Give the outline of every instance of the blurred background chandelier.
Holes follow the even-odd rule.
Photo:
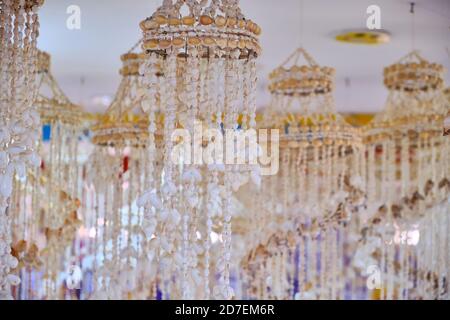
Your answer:
[[[238,131],[255,125],[256,94],[256,70],[255,61],[260,52],[257,36],[262,32],[259,26],[243,16],[236,0],[200,0],[177,1],[165,0],[153,15],[141,23],[143,34],[143,47],[147,52],[147,59],[143,72],[147,82],[148,94],[151,99],[149,111],[151,122],[155,119],[153,107],[160,109],[164,117],[164,163],[162,180],[158,181],[139,199],[140,204],[146,207],[147,226],[155,231],[151,244],[158,267],[158,291],[162,299],[191,298],[208,298],[229,299],[235,296],[230,281],[232,197],[233,166],[195,166],[182,157],[175,163],[171,157],[172,152],[178,141],[172,141],[172,134],[176,128],[184,128],[193,138],[195,121],[199,121],[211,129],[216,129],[221,136],[226,129]],[[220,261],[211,259],[211,233],[214,225],[221,238]],[[202,147],[203,141],[188,141],[193,148]],[[155,130],[151,123],[148,131],[151,135]]]
[[[47,52],[38,51],[37,70],[38,95],[34,103],[40,115],[41,122],[44,127],[42,137],[38,147],[42,161],[40,167],[34,168],[28,172],[28,179],[17,180],[15,186],[11,209],[13,214],[14,242],[14,253],[19,260],[19,267],[22,279],[37,277],[36,271],[44,265],[45,274],[38,280],[43,282],[43,291],[35,292],[28,287],[29,283],[25,282],[20,288],[24,298],[44,297],[48,299],[60,298],[59,286],[61,281],[58,277],[61,270],[65,269],[67,264],[73,263],[67,255],[67,249],[71,247],[75,238],[78,228],[81,224],[77,211],[80,207],[82,195],[82,167],[79,158],[78,145],[82,135],[85,114],[79,106],[73,104],[62,91],[50,71],[50,56]]]
[[[39,26],[37,10],[43,4],[43,0],[2,1],[0,3],[0,299],[11,299],[10,285],[17,285],[20,281],[19,277],[9,272],[17,267],[18,262],[16,258],[11,255],[12,232],[11,227],[10,198],[13,188],[13,180],[15,173],[22,177],[26,177],[26,164],[38,165],[40,161],[35,151],[35,145],[39,135],[39,116],[32,104],[37,93],[36,72],[36,59],[37,55],[36,42]]]
[[[384,83],[389,90],[389,94],[384,111],[376,115],[375,119],[366,127],[368,201],[370,206],[363,222],[369,226],[363,230],[362,242],[358,254],[365,258],[368,263],[379,264],[381,269],[384,289],[378,294],[381,299],[435,299],[448,297],[448,273],[449,223],[448,219],[449,205],[449,141],[442,134],[443,122],[448,111],[448,104],[443,93],[443,65],[428,62],[417,51],[413,51],[394,64],[384,69]]]
[[[114,99],[110,106],[99,122],[92,127],[94,149],[89,159],[89,166],[87,174],[89,189],[87,230],[94,230],[89,246],[94,259],[91,266],[86,266],[93,270],[93,294],[90,298],[99,299],[118,299],[139,298],[140,292],[144,292],[146,298],[150,289],[147,275],[151,268],[147,263],[147,237],[142,229],[143,211],[137,208],[135,200],[151,184],[153,163],[149,163],[150,158],[158,162],[156,150],[149,147],[150,140],[148,130],[148,120],[141,108],[146,101],[143,86],[143,78],[139,73],[139,68],[143,62],[144,55],[130,51],[120,57],[123,64],[120,72],[122,79]]]
[[[249,203],[251,220],[257,221],[248,240],[253,248],[243,265],[247,272],[247,298],[268,299],[343,299],[346,286],[345,279],[350,279],[347,264],[347,244],[355,227],[350,223],[362,208],[365,198],[362,176],[363,164],[362,140],[359,130],[352,127],[336,112],[333,96],[334,86],[334,69],[319,66],[304,49],[299,48],[279,67],[271,73],[269,89],[273,100],[264,115],[263,127],[280,129],[280,169],[277,175],[264,178],[258,200]],[[305,59],[305,64],[299,65],[300,59]]]

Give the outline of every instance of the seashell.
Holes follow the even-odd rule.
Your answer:
[[[163,194],[168,195],[172,195],[176,193],[177,192],[177,188],[171,181],[167,181],[163,186],[162,190],[161,190]]]
[[[7,174],[0,174],[0,193],[3,197],[8,198],[9,198],[12,192],[12,176],[11,176]]]
[[[164,25],[168,23],[168,19],[165,17],[161,15],[160,15],[155,18],[155,22],[159,24],[160,25]]]
[[[10,140],[11,136],[8,130],[4,129],[0,129],[0,143],[5,141],[8,142]]]
[[[222,49],[227,47],[227,40],[222,38],[218,38],[217,40],[216,38],[216,43],[221,49],[222,47]]]
[[[151,193],[149,199],[151,204],[157,209],[161,209],[162,207],[162,203],[158,196],[154,193]]]
[[[202,15],[200,18],[200,23],[203,25],[209,25],[213,23],[214,22],[213,18],[210,18],[212,17],[206,15]]]
[[[194,17],[190,16],[187,16],[182,18],[182,23],[185,25],[190,26],[194,25],[196,21]]]
[[[170,40],[162,39],[164,40],[160,40],[159,45],[160,48],[162,49],[166,49],[170,47],[172,43],[172,41]]]
[[[228,47],[231,47],[229,48],[234,49],[238,47],[239,41],[237,40],[228,40]]]
[[[178,26],[182,24],[182,20],[177,18],[169,18],[168,23],[171,26]]]
[[[193,38],[189,38],[188,40],[188,44],[193,46],[197,46],[201,44],[201,42],[200,38],[195,37]]]
[[[228,18],[227,22],[227,26],[230,27],[235,27],[237,23],[237,19],[235,18]]]
[[[18,266],[19,262],[17,258],[13,256],[9,256],[8,263],[9,268],[14,269]]]
[[[252,41],[251,40],[247,40],[245,41],[246,47],[246,48],[250,50],[254,49],[254,46]]]
[[[151,192],[147,192],[138,197],[136,204],[138,207],[144,207],[147,202],[149,201],[150,193]]]
[[[245,29],[246,25],[246,20],[239,20],[237,24],[240,29]]]
[[[244,49],[246,46],[246,41],[242,39],[240,40],[239,41],[238,46],[240,49]]]
[[[19,177],[20,178],[22,179],[26,177],[26,167],[24,162],[20,161],[15,163],[15,168],[17,173]]]
[[[4,151],[0,151],[0,168],[5,168],[7,166],[8,162],[8,154]]]
[[[17,276],[13,274],[9,274],[7,277],[7,282],[12,286],[16,286],[20,284],[20,278]]]
[[[146,41],[143,46],[144,49],[151,49],[149,50],[155,49],[157,48],[159,43],[158,40],[154,39],[152,39],[147,41]]]
[[[172,43],[174,47],[179,48],[184,46],[185,44],[185,43],[184,39],[180,38],[176,38],[172,40]]]
[[[164,222],[165,221],[169,218],[170,214],[169,210],[167,209],[163,209],[165,210],[160,210],[159,212],[159,216],[160,220]]]
[[[151,30],[159,28],[159,24],[156,21],[152,20],[146,20],[143,22],[143,26],[144,28],[142,29]]]
[[[181,219],[181,216],[179,212],[175,209],[174,208],[171,212],[171,218],[172,222],[176,225],[180,223]]]
[[[213,38],[207,37],[203,39],[203,44],[206,46],[211,46],[215,45],[215,40]]]
[[[252,170],[251,173],[251,180],[259,189],[261,186],[261,176],[259,172],[255,170]]]
[[[255,25],[255,28],[254,33],[259,36],[260,34],[261,36],[262,31],[261,27],[259,25]]]
[[[226,25],[227,21],[227,19],[226,18],[222,16],[217,16],[219,17],[216,17],[215,21],[215,25],[220,28],[224,27]]]
[[[248,20],[246,24],[246,29],[247,31],[251,31],[253,27],[254,23],[250,20]]]

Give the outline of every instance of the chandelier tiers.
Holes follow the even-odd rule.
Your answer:
[[[114,99],[110,106],[97,124],[92,127],[93,137],[93,143],[97,145],[113,146],[121,148],[128,145],[138,147],[145,147],[148,139],[148,118],[138,111],[143,100],[143,93],[141,88],[142,76],[139,72],[141,64],[144,62],[145,55],[141,53],[134,53],[130,52],[121,56],[121,60],[123,65],[120,71],[122,78],[121,83]]]
[[[70,126],[79,127],[81,128],[87,118],[87,115],[80,106],[73,104],[61,89],[51,73],[51,56],[46,52],[39,50],[38,52],[37,69],[37,74],[40,91],[35,103],[40,113],[42,123],[44,124],[59,123]],[[44,91],[50,91],[49,94]]]
[[[261,51],[257,37],[261,34],[261,28],[255,23],[245,18],[240,9],[236,0],[179,0],[175,1],[165,0],[163,4],[152,16],[141,22],[140,26],[143,31],[144,36],[143,49],[156,52],[164,55],[167,51],[178,51],[180,56],[184,56],[187,47],[194,47],[198,49],[201,56],[214,56],[218,51],[228,55],[237,50],[241,59],[247,59],[251,57],[257,57]],[[183,17],[182,10],[185,5],[190,13]]]

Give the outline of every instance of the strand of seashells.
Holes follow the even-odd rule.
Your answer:
[[[282,65],[271,73],[269,89],[272,95],[272,102],[265,114],[261,126],[280,129],[280,169],[277,175],[264,177],[261,190],[256,199],[253,194],[244,202],[248,208],[252,221],[257,221],[247,240],[251,244],[250,251],[242,262],[243,298],[250,299],[348,299],[348,287],[352,285],[353,275],[348,262],[352,257],[358,217],[365,204],[364,182],[362,178],[363,166],[362,138],[358,130],[352,127],[336,112],[333,98],[334,80],[334,70],[327,67],[320,67],[304,49],[299,48]],[[303,66],[298,64],[302,57],[307,61]]]
[[[82,196],[82,164],[79,158],[79,142],[82,135],[85,115],[81,108],[71,103],[51,74],[50,67],[50,55],[39,50],[37,69],[38,95],[34,102],[44,127],[43,136],[37,148],[42,160],[40,166],[28,170],[28,179],[16,179],[11,203],[12,223],[14,232],[13,241],[13,251],[20,264],[16,269],[20,274],[22,279],[35,279],[33,284],[25,280],[20,287],[20,299],[61,299],[61,279],[58,275],[76,262],[79,248],[72,247],[81,222],[77,212],[80,208]]]
[[[447,113],[447,105],[443,93],[443,66],[426,61],[415,50],[403,58],[397,63],[384,70],[385,84],[389,91],[385,109],[366,128],[366,149],[367,156],[366,175],[369,207],[363,221],[366,226],[362,231],[361,245],[357,254],[362,262],[359,267],[366,268],[370,265],[376,266],[381,274],[378,291],[375,295],[380,299],[448,299],[449,261],[448,257],[449,243],[448,235],[450,226],[448,218],[450,185],[449,178],[449,141],[442,134],[443,121]]]
[[[141,23],[144,35],[143,47],[147,52],[147,59],[142,71],[146,80],[150,102],[147,111],[152,122],[155,107],[163,112],[164,120],[163,145],[163,167],[162,180],[151,178],[154,183],[138,200],[145,209],[147,234],[153,234],[150,243],[150,249],[157,266],[157,276],[155,280],[155,299],[230,299],[235,295],[231,282],[231,269],[232,247],[231,222],[233,214],[233,191],[238,188],[233,181],[242,181],[236,178],[251,175],[248,169],[219,161],[205,164],[202,158],[191,154],[192,150],[202,150],[211,145],[215,156],[220,156],[215,147],[223,145],[226,129],[237,133],[255,125],[256,59],[260,51],[257,36],[261,29],[254,23],[244,18],[236,1],[225,0],[179,1],[165,0],[153,15]],[[215,132],[206,138],[194,139],[197,134],[201,135],[205,131],[196,127],[199,123]],[[221,240],[213,243],[211,236],[214,231]],[[178,133],[176,129],[184,129],[182,137],[173,137]],[[216,253],[212,254],[213,247],[218,247]],[[182,11],[189,12],[184,17]],[[148,131],[153,132],[151,124]],[[175,152],[179,157],[172,157]]]
[[[93,299],[139,299],[148,297],[152,289],[152,267],[148,250],[148,243],[152,234],[146,234],[143,222],[143,210],[136,207],[136,197],[152,185],[161,171],[160,142],[156,130],[156,117],[151,125],[140,109],[148,104],[148,99],[143,87],[143,78],[139,73],[139,67],[143,62],[143,54],[134,53],[130,51],[121,57],[123,65],[120,71],[122,79],[114,100],[100,121],[92,127],[94,148],[89,160],[89,167],[87,173],[87,182],[90,187],[87,203],[88,208],[86,224],[87,230],[93,230],[93,241],[89,245],[89,253],[93,258],[93,262],[86,268],[93,273],[93,291],[89,296]],[[155,130],[149,135],[148,126],[154,126]]]
[[[39,26],[37,10],[43,4],[43,0],[23,0],[19,1],[1,0],[0,5],[0,299],[12,299],[10,285],[17,285],[20,281],[17,275],[11,273],[18,263],[17,259],[11,255],[11,244],[12,238],[10,204],[13,187],[13,181],[15,174],[25,178],[27,165],[37,166],[41,161],[35,151],[35,144],[39,136],[39,116],[32,104],[37,93],[37,85],[35,81],[36,55],[37,55],[36,42]]]

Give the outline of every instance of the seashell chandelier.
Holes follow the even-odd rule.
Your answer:
[[[365,202],[363,176],[363,146],[360,131],[352,127],[336,112],[333,98],[334,82],[334,69],[319,66],[305,50],[300,47],[283,64],[271,73],[269,89],[273,99],[265,115],[264,125],[274,126],[282,131],[280,138],[280,169],[277,175],[264,178],[259,200],[255,202],[250,214],[265,222],[261,229],[251,235],[256,243],[243,265],[249,271],[247,298],[268,299],[291,299],[296,298],[343,299],[347,276],[345,263],[348,246],[347,239],[355,227],[351,223],[362,209]],[[303,57],[306,64],[298,65]]]
[[[448,260],[446,256],[449,244],[447,235],[449,226],[448,221],[449,204],[448,200],[450,188],[449,177],[449,141],[442,134],[443,123],[448,109],[443,92],[443,65],[428,62],[417,51],[413,51],[394,64],[384,69],[384,83],[389,90],[389,94],[384,111],[378,114],[366,129],[366,141],[367,159],[366,176],[369,207],[364,222],[368,227],[364,229],[359,255],[375,257],[383,273],[382,277],[384,290],[380,292],[380,299],[440,299],[445,295],[448,276]],[[395,265],[405,266],[400,268]]]
[[[127,299],[137,295],[138,287],[138,279],[144,277],[139,272],[148,268],[146,251],[147,245],[147,237],[142,229],[143,212],[136,207],[136,197],[143,192],[151,183],[149,170],[155,165],[154,171],[160,171],[156,166],[160,162],[156,150],[149,147],[150,143],[157,134],[152,134],[150,140],[148,129],[148,120],[141,110],[146,101],[142,74],[139,74],[139,67],[144,61],[144,54],[129,52],[121,56],[122,64],[120,72],[122,79],[113,102],[97,124],[92,127],[94,148],[89,160],[90,165],[87,171],[88,184],[92,186],[89,197],[88,230],[95,230],[93,253],[94,261],[92,266],[94,278],[92,299]],[[149,291],[146,281],[140,281],[143,290]],[[150,156],[155,162],[149,162]]]
[[[163,180],[157,181],[138,201],[146,208],[147,226],[154,230],[154,238],[151,243],[158,266],[157,287],[162,299],[190,298],[215,299],[231,299],[234,295],[230,279],[231,250],[232,182],[236,167],[231,165],[206,166],[196,165],[187,161],[191,155],[186,153],[175,162],[170,155],[179,142],[173,140],[172,135],[175,129],[183,129],[193,138],[195,133],[195,123],[201,123],[210,129],[214,129],[223,140],[226,129],[238,132],[255,126],[256,100],[256,59],[261,52],[257,37],[262,32],[258,25],[244,17],[236,0],[201,0],[177,1],[165,0],[152,16],[140,23],[143,33],[143,48],[147,53],[147,59],[142,69],[148,87],[149,106],[161,110],[164,117]],[[214,226],[218,226],[222,244],[219,262],[211,260],[211,233]],[[154,133],[154,110],[149,108],[150,134]],[[195,149],[213,141],[193,141],[189,144]]]
[[[152,15],[140,22],[141,39],[121,57],[120,83],[108,108],[102,115],[87,114],[65,94],[52,74],[50,54],[36,49],[39,26],[38,11],[44,0],[0,0],[0,300],[311,300],[450,300],[450,126],[450,88],[445,88],[445,67],[427,60],[416,49],[384,69],[384,84],[389,93],[383,111],[375,115],[353,114],[349,119],[338,113],[335,102],[335,69],[320,64],[301,46],[269,74],[270,105],[256,113],[257,61],[261,54],[260,39],[261,27],[243,14],[238,0],[164,0]],[[414,19],[412,15],[412,48],[415,41]],[[247,304],[238,309],[246,314]],[[261,314],[268,310],[256,305]],[[414,1],[409,10],[414,13]]]
[[[39,136],[39,116],[33,105],[38,86],[35,80],[36,60],[37,56],[36,41],[39,32],[38,9],[43,4],[43,0],[2,1],[0,3],[0,128],[0,262],[0,299],[7,299],[11,298],[10,286],[19,284],[20,280],[16,275],[10,273],[18,264],[17,259],[11,255],[11,216],[9,210],[11,204],[10,199],[13,189],[13,180],[16,173],[22,177],[26,177],[26,165],[32,165],[37,166],[40,161],[35,149],[35,145]]]
[[[37,70],[38,95],[34,103],[40,116],[41,122],[44,127],[43,136],[38,147],[41,160],[41,165],[29,171],[28,179],[16,181],[11,210],[13,215],[14,247],[30,247],[40,249],[35,252],[40,254],[36,259],[36,265],[21,264],[21,257],[26,251],[16,250],[19,262],[22,277],[31,276],[35,271],[43,267],[46,273],[41,280],[45,282],[45,291],[41,294],[48,299],[54,299],[58,297],[57,283],[60,270],[64,268],[64,255],[67,248],[71,246],[81,222],[77,214],[82,196],[82,169],[78,149],[79,140],[82,135],[85,114],[79,106],[73,104],[62,91],[50,71],[50,55],[42,51],[38,51]],[[39,296],[40,293],[33,293],[24,284],[21,288],[23,293]]]

